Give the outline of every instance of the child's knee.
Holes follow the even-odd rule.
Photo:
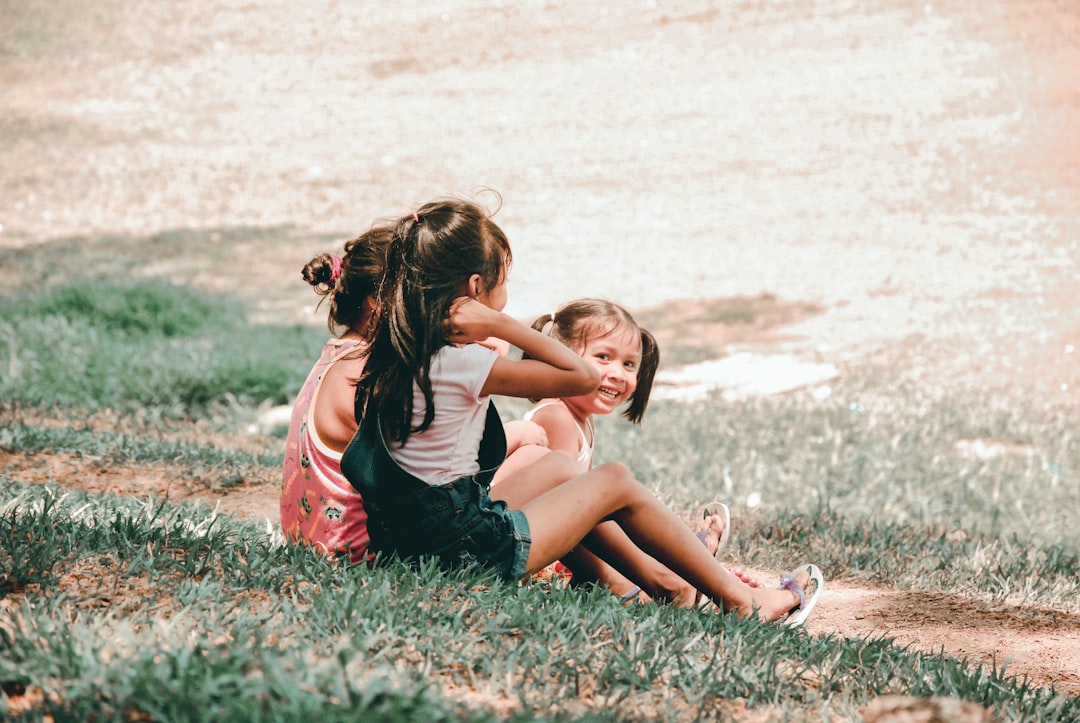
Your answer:
[[[615,461],[606,462],[595,468],[614,479],[630,481],[636,481],[633,476],[629,468],[623,463]]]
[[[543,458],[544,463],[549,465],[553,475],[557,476],[562,481],[567,481],[581,474],[576,461],[568,452],[560,450],[546,452]]]
[[[636,493],[645,489],[640,483],[639,483],[630,470],[625,464],[618,462],[607,462],[594,469],[601,472],[609,485],[625,493]]]

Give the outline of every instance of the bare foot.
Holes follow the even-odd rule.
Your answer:
[[[781,619],[798,607],[801,601],[797,593],[788,589],[776,589],[756,588],[752,595],[753,605],[757,610],[757,614],[762,620],[773,621]],[[817,590],[806,588],[811,580],[810,572],[804,567],[796,574],[795,583],[804,590],[808,598]],[[739,618],[754,614],[754,610],[747,610],[739,609]]]
[[[704,518],[700,527],[696,534],[712,555],[716,555],[725,531],[725,516],[718,512]],[[699,591],[695,591],[694,606],[713,611],[720,611],[721,607],[712,602]],[[758,587],[758,582],[739,569],[731,569],[732,574],[750,587]]]
[[[733,567],[728,570],[737,578],[744,583],[753,588],[758,588],[761,586],[759,581],[750,574],[741,568]]]
[[[627,604],[643,604],[653,601],[648,593],[641,588],[627,581],[627,585],[621,586],[619,588],[613,587],[608,588],[621,600]]]

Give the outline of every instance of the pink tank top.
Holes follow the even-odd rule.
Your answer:
[[[286,538],[293,542],[308,543],[325,554],[347,554],[353,563],[365,560],[368,542],[367,517],[360,496],[342,474],[340,466],[341,454],[330,449],[321,440],[310,413],[318,394],[323,377],[332,365],[344,357],[357,351],[360,343],[354,340],[331,339],[327,343],[299,393],[293,409],[283,465],[283,483],[280,505],[281,526]]]

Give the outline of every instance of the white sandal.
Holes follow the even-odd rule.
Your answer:
[[[714,555],[718,559],[721,551],[726,547],[729,540],[731,532],[730,511],[727,505],[718,501],[714,501],[709,503],[703,507],[703,520],[713,515],[717,515],[721,516],[724,522],[724,528],[720,536]],[[703,544],[707,544],[708,530],[703,530],[696,533],[699,539]]]
[[[780,588],[792,591],[799,597],[800,603],[790,610],[786,618],[782,619],[783,624],[790,627],[798,627],[806,621],[814,607],[824,586],[823,576],[820,570],[813,564],[809,564],[800,566],[781,578]],[[803,570],[809,574],[807,589],[813,584],[813,590],[808,596],[806,590],[795,581],[797,577]]]

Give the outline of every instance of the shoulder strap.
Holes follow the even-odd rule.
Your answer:
[[[328,365],[332,365],[343,358],[354,352],[361,346],[361,342],[357,341],[353,341],[348,343],[343,344],[341,349],[334,353],[328,362]]]

